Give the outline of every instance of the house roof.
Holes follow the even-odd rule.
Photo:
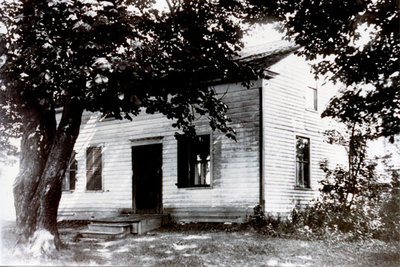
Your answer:
[[[243,49],[240,53],[240,58],[243,60],[250,60],[256,58],[260,58],[268,56],[273,54],[280,53],[290,50],[292,50],[297,47],[291,42],[284,40],[279,40],[275,41],[269,42],[263,44],[252,46],[248,46]]]
[[[273,77],[278,74],[268,70],[269,67],[278,62],[288,55],[299,48],[292,43],[284,40],[279,40],[277,41],[270,42],[255,46],[249,46],[240,51],[239,56],[235,59],[239,62],[250,66],[254,71],[255,76],[254,79],[261,78],[269,79]],[[217,79],[208,82],[213,85],[232,82],[238,82],[243,81],[241,75],[236,75],[233,77]]]
[[[276,63],[288,55],[292,52],[298,49],[298,47],[292,43],[284,40],[280,40],[254,46],[245,47],[240,53],[239,61],[245,62],[250,64],[258,73],[262,78],[272,78],[271,72],[267,70],[270,66]]]

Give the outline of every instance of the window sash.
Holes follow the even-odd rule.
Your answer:
[[[306,99],[306,108],[316,111],[318,110],[318,93],[316,88],[311,87],[307,87],[305,99]]]
[[[178,139],[178,187],[206,187],[210,186],[211,179],[210,142],[210,135],[202,135],[196,137],[196,139],[191,139],[183,137]]]
[[[76,153],[74,150],[72,154],[63,178],[62,185],[62,190],[65,191],[70,191],[75,190],[76,179],[76,175],[78,166],[76,158]]]
[[[310,186],[310,142],[309,138],[301,137],[297,136],[296,139],[296,186],[309,188]]]
[[[87,180],[86,189],[89,190],[102,190],[102,152],[101,154],[102,148],[100,147],[88,147],[86,153],[86,176]]]
[[[309,163],[304,161],[305,162],[297,161],[296,164],[296,171],[297,169],[296,176],[296,185],[302,187],[310,187],[309,182]]]

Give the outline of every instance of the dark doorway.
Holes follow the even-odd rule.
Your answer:
[[[151,145],[136,146],[132,147],[132,158],[133,180],[132,182],[133,186],[133,208],[136,213],[144,214],[159,213],[161,212],[161,206],[162,198],[161,194],[162,168],[162,144],[153,144]]]

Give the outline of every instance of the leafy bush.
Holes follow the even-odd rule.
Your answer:
[[[335,130],[326,131],[327,143],[343,146],[347,150],[348,168],[340,166],[330,169],[326,160],[319,165],[325,174],[325,178],[321,181],[320,197],[303,209],[297,207],[291,212],[290,220],[283,220],[265,215],[259,205],[254,208],[254,215],[250,217],[250,224],[260,232],[274,236],[284,236],[289,234],[296,237],[307,238],[320,238],[350,240],[376,238],[386,240],[400,240],[400,179],[397,171],[392,171],[392,179],[391,183],[381,180],[375,171],[378,159],[368,160],[367,153],[367,141],[374,138],[369,128],[361,127],[355,123],[347,124],[347,131],[343,134]],[[385,164],[388,170],[394,167]]]
[[[397,172],[393,172],[392,181],[390,184],[378,181],[374,172],[375,164],[364,164],[360,171],[361,175],[355,177],[349,175],[349,172],[340,167],[333,170],[329,170],[325,162],[320,165],[326,174],[326,178],[320,182],[322,185],[320,198],[315,201],[304,209],[294,208],[291,214],[291,220],[299,235],[302,232],[307,235],[311,234],[315,237],[333,239],[342,239],[351,240],[369,238],[377,238],[387,240],[400,240],[400,180]]]
[[[382,229],[382,225],[381,216],[379,212],[384,193],[389,184],[379,181],[378,176],[375,171],[376,165],[376,161],[367,160],[367,141],[372,138],[368,129],[356,125],[357,123],[346,124],[348,130],[343,133],[334,130],[326,131],[327,143],[343,146],[346,150],[347,154],[348,167],[337,166],[333,169],[329,169],[327,161],[321,162],[320,166],[325,174],[325,179],[321,180],[320,196],[316,201],[304,210],[295,209],[292,213],[292,219],[297,228],[308,227],[316,236],[327,237],[331,237],[340,236],[347,239],[369,238],[379,236]]]
[[[259,233],[270,236],[277,237],[285,237],[292,236],[296,231],[293,224],[289,221],[280,217],[281,216],[274,217],[270,215],[265,215],[261,206],[260,205],[256,205],[253,210],[254,214],[249,217],[248,225],[255,229]]]
[[[400,240],[400,181],[398,173],[394,171],[391,184],[379,182],[375,173],[375,164],[370,162],[360,164],[357,176],[351,176],[348,171],[339,166],[332,170],[327,167],[327,162],[322,162],[321,167],[326,173],[325,179],[321,181],[320,197],[305,208],[296,207],[292,210],[289,220],[283,220],[279,217],[275,218],[264,214],[260,206],[254,207],[254,215],[250,217],[249,224],[260,233],[275,236],[283,237],[288,236],[304,239],[322,238],[332,240],[351,240],[375,238],[387,240]]]
[[[382,229],[379,234],[379,237],[385,240],[395,240],[400,241],[400,176],[398,171],[392,171],[392,178],[388,192],[385,196],[383,203],[379,211],[380,216],[382,225]]]

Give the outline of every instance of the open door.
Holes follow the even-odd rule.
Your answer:
[[[133,187],[132,189],[133,195],[133,210],[139,214],[148,214],[161,213],[162,207],[162,157],[162,144],[150,144],[152,145],[132,146],[132,159],[133,179],[132,183]]]

